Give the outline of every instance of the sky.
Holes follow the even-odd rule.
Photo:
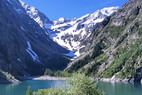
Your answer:
[[[46,15],[49,19],[54,20],[61,18],[59,17],[64,17],[68,19],[71,19],[80,17],[89,13],[92,13],[98,10],[99,9],[101,9],[107,7],[117,6],[121,7],[129,0],[21,0],[23,1],[27,4],[31,6],[33,6],[37,8]]]

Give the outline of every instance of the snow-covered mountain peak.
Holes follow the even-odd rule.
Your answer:
[[[54,26],[55,25],[66,23],[70,21],[71,20],[69,20],[65,18],[62,17],[57,20],[53,21],[54,22]]]
[[[27,12],[33,13],[39,12],[38,11],[38,9],[34,8],[36,7],[30,6],[22,1],[20,0],[19,1],[23,7],[27,10],[29,11]],[[30,11],[31,11],[32,12],[30,12]],[[31,15],[32,15],[32,14],[31,13]]]
[[[38,9],[34,8],[36,7],[30,6],[28,5],[23,2],[24,1],[19,0],[19,1],[23,7],[27,10],[27,12],[29,15],[31,17],[35,15],[38,15]]]
[[[80,44],[83,40],[87,39],[98,23],[102,22],[107,16],[109,16],[118,10],[119,7],[111,7],[105,8],[101,10],[99,10],[91,14],[87,14],[79,18],[76,18],[72,20],[67,19],[62,17],[57,20],[53,21],[50,21],[45,15],[35,8],[21,2],[21,4],[25,10],[26,10],[28,15],[38,23],[42,28],[46,30],[46,32],[50,37],[54,41],[60,45],[70,50],[71,51],[70,54],[65,54],[69,56],[69,55],[73,57],[74,56],[73,52],[74,52],[76,56],[80,56],[80,48],[82,48],[85,46],[80,46]]]
[[[109,8],[105,8],[101,10],[99,10],[91,14],[87,14],[79,18],[78,18],[71,20],[67,20],[64,18],[59,18],[59,20],[54,21],[54,25],[51,26],[51,29],[55,32],[51,35],[55,35],[51,37],[53,38],[53,40],[62,46],[70,50],[75,51],[76,55],[79,56],[79,47],[83,47],[81,46],[79,46],[81,41],[84,41],[82,40],[87,39],[95,27],[96,25],[97,24],[103,21],[105,17],[109,16],[111,15],[119,9],[119,7],[107,7]]]
[[[60,22],[64,22],[66,19],[62,17],[60,18],[59,19]]]
[[[47,26],[48,26],[50,25],[48,24],[53,24],[52,21],[48,20],[50,19],[48,18],[41,12],[36,8],[32,6],[28,6],[30,5],[24,3],[23,1],[19,0],[19,1],[24,9],[26,10],[27,14],[39,24],[41,28],[46,29],[47,31]],[[48,27],[48,28],[49,28],[50,27]]]
[[[101,13],[106,15],[109,16],[113,13],[117,11],[119,9],[118,5],[117,7],[112,7],[104,8],[101,10],[100,11]]]

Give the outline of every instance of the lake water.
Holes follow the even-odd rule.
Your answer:
[[[57,81],[53,80],[49,81],[50,80],[40,80],[42,81],[36,80],[27,80],[29,81],[25,81],[19,84],[1,84],[0,87],[0,95],[25,95],[26,91],[29,86],[31,86],[31,88],[35,91],[37,91],[39,89],[43,89],[48,88],[61,86],[63,85],[65,81],[59,80],[55,80]],[[98,84],[99,88],[103,90],[106,94],[104,95],[142,95],[142,84],[138,84],[137,82],[137,84],[121,83],[113,83],[103,82],[99,82]]]
[[[138,83],[134,83],[136,84],[132,83],[131,84],[129,83],[115,83],[105,82],[102,82],[98,83],[99,88],[100,88],[104,91],[105,91],[106,94],[104,95],[142,95],[142,84]]]

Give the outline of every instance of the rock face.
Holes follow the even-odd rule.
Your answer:
[[[49,68],[55,70],[61,70],[65,68],[69,60],[62,54],[66,53],[70,52],[69,51],[63,48],[50,39],[50,37],[46,34],[44,29],[43,29],[32,19],[27,14],[25,10],[21,5],[18,0],[1,0],[0,3],[0,52],[0,69],[3,71],[8,72],[15,76],[19,76],[36,75],[41,74],[44,72],[45,68]]]
[[[142,77],[141,69],[142,65],[142,22],[142,4],[141,0],[131,0],[122,7],[118,12],[109,17],[106,18],[93,32],[88,38],[88,39],[81,43],[81,44],[86,46],[81,50],[87,53],[85,54],[76,60],[71,63],[70,64],[66,70],[70,72],[78,71],[79,72],[84,72],[88,75],[90,75],[101,78],[115,78],[128,79],[138,81],[140,81]]]

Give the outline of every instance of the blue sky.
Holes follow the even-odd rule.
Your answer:
[[[35,6],[37,8],[46,15],[49,19],[53,20],[57,19],[61,17],[66,17],[64,18],[72,19],[76,17],[80,17],[86,14],[95,12],[96,10],[101,9],[105,7],[118,6],[122,7],[122,5],[123,5],[129,0],[21,0],[28,4],[32,6]]]

